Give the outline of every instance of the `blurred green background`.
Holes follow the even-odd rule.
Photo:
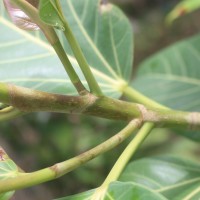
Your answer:
[[[49,166],[77,155],[98,144],[110,137],[121,129],[126,124],[123,122],[116,122],[102,119],[72,115],[55,114],[45,113],[37,113],[28,115],[24,117],[0,124],[0,144],[21,168],[27,171],[34,171]],[[135,43],[133,72],[137,69],[137,65],[148,56],[177,41],[199,33],[200,29],[200,25],[197,19],[200,19],[200,11],[196,11],[177,20],[169,27],[164,22],[167,14],[175,5],[179,0],[113,0],[111,1],[122,8],[129,18],[134,30],[134,39]],[[99,186],[106,176],[120,154],[128,142],[128,140],[115,149],[97,158],[76,170],[57,180],[42,185],[16,192],[13,199],[20,200],[47,200],[76,193]],[[141,157],[168,154],[178,155],[190,158],[190,159],[199,160],[200,154],[199,144],[182,137],[170,130],[160,129],[156,129],[146,141],[134,157],[136,159]]]

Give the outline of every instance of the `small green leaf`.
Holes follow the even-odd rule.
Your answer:
[[[3,180],[17,176],[18,170],[18,169],[14,162],[10,159],[9,159],[4,150],[0,147],[0,181]],[[7,200],[11,198],[13,196],[14,192],[15,191],[10,191],[12,192],[8,192],[1,194],[0,195],[0,200]]]
[[[178,4],[177,5],[167,16],[166,19],[167,23],[170,24],[176,19],[180,17],[197,9],[200,8],[200,1],[198,0],[185,0],[183,1]]]
[[[64,26],[61,13],[60,13],[56,3],[56,0],[40,0],[39,9],[39,14],[41,19],[46,23],[50,25],[55,27],[56,28],[65,31]]]
[[[154,193],[164,195],[167,199],[174,200],[192,199],[196,200],[200,198],[200,164],[190,161],[179,158],[171,157],[156,157],[154,158],[148,158],[135,161],[129,164],[123,173],[120,178],[121,181],[130,182],[146,187],[153,191]]]

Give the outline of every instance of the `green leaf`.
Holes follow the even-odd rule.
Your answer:
[[[56,0],[40,0],[39,9],[39,13],[40,17],[43,21],[49,25],[54,26],[56,28],[61,29],[59,30],[64,30],[64,26],[62,18],[62,15],[61,15],[57,6]]]
[[[54,200],[84,200],[88,199],[89,200],[89,199],[92,195],[94,192],[94,190],[90,190],[79,194],[74,195],[61,198],[57,199]]]
[[[6,192],[8,193],[0,194],[0,200],[11,200],[9,199],[13,196],[14,192]]]
[[[200,35],[188,39],[177,43],[154,55],[142,63],[139,67],[137,74],[137,78],[133,81],[132,85],[137,89],[149,97],[171,108],[189,111],[200,111],[200,67]]]
[[[200,35],[191,38],[175,44],[152,56],[143,62],[140,66],[136,76],[137,78],[132,82],[132,86],[134,87],[142,93],[158,102],[167,106],[174,109],[189,111],[193,111],[195,112],[200,111],[200,66]],[[188,131],[180,130],[176,132],[196,141],[200,141],[200,136],[199,132],[195,131]]]
[[[104,197],[102,200],[147,200],[148,197],[148,200],[167,200],[166,198],[159,194],[155,193],[151,190],[146,187],[133,183],[127,182],[128,183],[118,182],[114,182],[110,184],[107,190],[103,192]],[[81,200],[92,199],[94,192],[94,190],[90,190],[92,191],[87,191],[87,192],[76,195],[71,196],[62,198],[57,200]],[[102,198],[98,198],[99,200]]]
[[[97,0],[69,0],[65,1],[61,1],[65,14],[73,31],[77,38],[90,66],[104,93],[109,96],[117,98],[121,95],[121,89],[129,80],[131,73],[133,55],[132,50],[132,29],[127,19],[121,11],[116,7],[110,4],[103,4]],[[64,69],[51,47],[44,41],[38,32],[33,35],[18,29],[5,18],[3,12],[1,12],[0,23],[1,28],[0,47],[0,79],[1,81],[49,92],[65,94],[77,94]],[[61,35],[61,39],[65,46],[66,50],[74,67],[81,79],[85,83],[83,76],[74,58],[68,45]],[[62,32],[57,33],[61,34]]]
[[[66,93],[70,94],[75,92],[75,91],[59,60],[51,47],[46,43],[40,39],[25,32],[19,29],[7,20],[3,18],[0,18],[1,33],[0,42],[0,78],[1,82],[5,82],[12,83],[17,85],[49,92],[62,93]]]
[[[166,199],[175,200],[198,200],[200,197],[200,164],[195,162],[175,157],[167,156],[162,157],[146,158],[131,162],[124,171],[119,180],[122,182],[113,182],[106,191],[102,191],[103,194],[105,194],[104,200],[110,200],[112,199],[117,200],[133,200],[131,199],[138,200],[158,200],[168,200]],[[83,193],[71,196],[65,197],[58,200],[82,200],[91,199],[92,195],[93,195],[95,190],[91,190]]]
[[[159,157],[142,159],[137,161],[135,161],[129,164],[121,176],[120,181],[130,182],[136,184],[140,185],[144,187],[148,187],[152,192],[156,194],[160,194],[171,200],[198,200],[200,197],[200,164],[188,160],[184,160],[180,158],[170,157]]]
[[[3,180],[17,176],[18,170],[18,169],[14,162],[10,159],[8,157],[2,148],[0,146],[0,181]],[[14,192],[15,191],[10,191],[12,192],[8,192],[1,194],[0,195],[0,200],[7,200],[11,198],[13,196]]]
[[[103,3],[106,1],[94,0],[69,0],[65,2],[61,1],[64,8],[64,12],[65,16],[71,27],[85,55],[89,65],[94,66],[95,70],[97,70],[102,73],[102,76],[107,75],[112,83],[110,82],[112,86],[114,86],[117,90],[129,81],[131,73],[133,55],[133,51],[132,30],[129,22],[120,9],[113,5],[108,3]],[[71,52],[67,43],[65,43],[66,50],[70,55]]]
[[[166,19],[167,23],[171,23],[176,19],[180,17],[197,9],[200,8],[200,1],[198,0],[185,0],[176,5],[176,7],[167,15]]]

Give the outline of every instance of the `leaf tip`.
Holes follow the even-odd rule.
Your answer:
[[[37,24],[33,22],[27,14],[16,6],[16,5],[11,2],[13,1],[7,0],[3,0],[3,2],[8,13],[10,17],[13,22],[17,27],[22,29],[25,30],[31,31],[35,31],[40,29]],[[26,1],[31,5],[35,7],[38,5],[38,0],[28,0],[30,1]]]

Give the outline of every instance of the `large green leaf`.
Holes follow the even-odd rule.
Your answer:
[[[200,34],[190,39],[179,42],[164,50],[154,55],[142,63],[139,67],[138,72],[136,76],[137,78],[133,81],[132,85],[140,91],[149,97],[169,107],[176,109],[192,111],[200,111],[200,50]]]
[[[10,159],[8,157],[1,147],[0,148],[0,181],[3,180],[13,177],[15,177],[17,175],[18,171],[18,169],[14,162]],[[7,192],[7,193],[0,194],[0,200],[7,200],[11,198],[9,197],[12,197],[14,193],[12,190],[11,192]]]
[[[118,8],[110,4],[102,4],[101,1],[95,0],[68,0],[62,1],[63,9],[71,26],[74,33],[78,38],[79,42],[96,78],[97,79],[105,94],[114,97],[118,97],[121,93],[118,91],[123,84],[129,80],[132,62],[132,32],[131,27],[127,19]],[[34,35],[32,35],[17,28],[4,17],[4,12],[2,9],[0,20],[1,31],[0,44],[0,80],[4,82],[8,82],[27,87],[55,93],[73,94],[76,93],[74,88],[70,82],[60,62],[52,49],[40,36],[39,32]],[[73,56],[67,43],[61,38],[63,43],[65,43],[66,50],[74,67],[84,83],[85,81],[76,61]]]
[[[106,1],[98,0],[69,0],[65,1],[62,1],[64,9],[64,13],[75,35],[78,40],[85,55],[90,65],[95,67],[99,71],[108,76],[114,81],[120,82],[123,78],[126,81],[130,79],[133,54],[132,37],[132,31],[129,22],[120,9],[113,5],[108,3],[102,3]],[[67,51],[70,53],[69,46],[65,45]]]
[[[199,200],[200,196],[200,164],[188,160],[184,160],[180,158],[173,157],[167,156],[163,156],[165,157],[146,158],[135,161],[129,164],[122,174],[120,178],[120,182],[113,182],[106,191],[100,191],[97,196],[99,197],[101,193],[105,195],[104,200],[144,200],[148,199],[149,200],[168,200],[166,199],[175,200]],[[83,193],[71,196],[65,197],[58,200],[82,200],[91,199],[91,197],[94,197],[94,189]]]
[[[139,68],[135,81],[134,79],[131,85],[147,96],[169,107],[176,109],[190,111],[200,111],[200,45],[200,35],[191,38],[177,43],[154,55],[142,63]],[[200,141],[200,136],[199,131],[188,131],[180,130],[176,132],[196,141]]]
[[[123,173],[120,179],[121,181],[130,182],[140,185],[144,187],[147,187],[155,193],[160,194],[171,200],[196,200],[200,199],[200,164],[186,160],[178,158],[172,157],[158,157],[154,158],[148,158],[135,161],[129,164]]]
[[[0,41],[0,81],[7,82],[26,87],[33,88],[49,92],[62,93],[71,93],[75,91],[70,82],[68,77],[65,72],[60,62],[51,47],[43,41],[38,38],[33,36],[28,33],[21,30],[16,27],[8,21],[0,17],[1,34]]]
[[[128,183],[122,182],[112,182],[106,191],[103,191],[104,198],[103,199],[99,197],[100,198],[94,198],[93,193],[94,195],[94,190],[83,193],[76,195],[71,196],[62,198],[57,200],[87,200],[91,199],[102,200],[147,200],[148,197],[148,200],[167,200],[165,197],[159,194],[154,192],[150,189],[141,185],[135,184],[137,183],[127,182]]]

